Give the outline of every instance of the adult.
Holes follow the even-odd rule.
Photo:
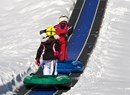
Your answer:
[[[68,17],[65,15],[64,15],[59,18],[60,22],[56,25],[54,26],[56,30],[56,34],[59,35],[60,39],[59,38],[60,46],[60,50],[61,48],[60,55],[61,55],[60,58],[61,61],[67,61],[68,59],[68,38],[70,34],[71,36],[71,32],[72,34],[73,29],[68,23]]]

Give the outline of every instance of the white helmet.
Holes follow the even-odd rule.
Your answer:
[[[65,15],[63,15],[59,17],[60,22],[64,21],[68,22],[68,17]]]

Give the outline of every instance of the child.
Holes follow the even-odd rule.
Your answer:
[[[40,58],[42,54],[43,61],[41,65],[42,65],[43,71],[43,75],[55,75],[59,74],[57,72],[57,61],[59,57],[60,48],[59,41],[59,36],[55,34],[56,32],[55,28],[52,26],[51,26],[46,29],[46,33],[41,34],[43,35],[43,39],[41,40],[41,44],[37,51],[37,54],[35,60],[36,58],[36,63],[39,67],[40,65]]]

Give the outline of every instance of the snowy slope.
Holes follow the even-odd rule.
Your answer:
[[[130,30],[130,0],[108,0],[107,8],[106,11],[102,26],[101,28],[99,37],[95,47],[89,60],[88,65],[85,70],[83,74],[81,76],[77,84],[68,92],[63,95],[130,95],[130,57]]]
[[[59,16],[64,15],[62,14],[70,16],[76,2],[76,0],[0,0],[0,95],[4,93],[8,92],[8,95],[12,95],[8,91],[15,89],[17,87],[22,84],[22,78],[31,68],[34,72],[35,68],[32,66],[34,65],[34,61],[37,49],[39,46],[40,42],[39,35],[39,31],[46,28],[48,26],[57,24],[59,21]]]
[[[39,45],[39,31],[45,28],[49,25],[54,25],[52,24],[58,23],[58,19],[59,15],[63,14],[70,15],[76,0],[0,0],[0,58],[0,95],[12,89],[12,84],[15,88],[17,82],[21,82],[22,77],[27,71],[31,64],[34,64],[34,60],[36,51]],[[130,0],[108,0],[108,4],[100,33],[96,46],[89,60],[88,65],[77,84],[69,91],[63,95],[130,95],[130,73],[129,75],[130,69],[129,70],[130,65],[129,62],[130,62],[129,58],[130,54],[130,47],[129,49],[130,44],[129,40],[130,40],[129,24],[130,10]],[[12,94],[8,92],[8,95]],[[17,86],[21,84],[18,83]]]

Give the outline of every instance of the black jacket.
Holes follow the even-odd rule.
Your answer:
[[[54,60],[59,58],[55,56],[54,55],[55,50],[56,51],[60,52],[60,49],[59,40],[55,40],[54,38],[49,38],[49,40],[45,42],[41,42],[41,43],[37,51],[36,58],[36,59],[40,59],[40,58],[42,54],[43,60]]]

